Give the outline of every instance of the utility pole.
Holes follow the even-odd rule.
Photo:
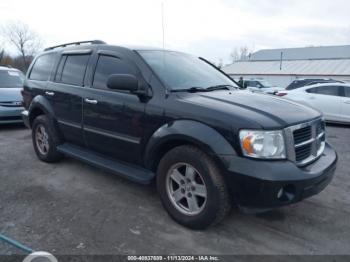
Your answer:
[[[280,59],[280,70],[282,70],[282,66],[283,56],[283,52],[281,52]]]

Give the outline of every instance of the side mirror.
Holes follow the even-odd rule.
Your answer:
[[[139,84],[138,80],[135,76],[128,74],[113,74],[111,75],[110,75],[107,81],[107,87],[111,89],[122,90],[133,92],[137,91],[138,89]]]

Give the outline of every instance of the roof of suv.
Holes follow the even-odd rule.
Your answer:
[[[102,47],[112,47],[124,49],[135,50],[139,51],[143,50],[154,51],[172,51],[174,50],[169,50],[157,47],[146,46],[128,45],[120,45],[122,46],[108,44],[100,40],[92,40],[90,41],[85,41],[68,43],[50,47],[44,49],[44,51],[52,51],[71,50],[80,49],[97,46]]]

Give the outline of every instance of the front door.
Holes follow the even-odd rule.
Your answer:
[[[341,113],[341,106],[340,99],[341,101],[340,92],[340,87],[333,85],[328,85],[326,86],[320,86],[313,88],[309,89],[306,94],[305,101],[309,104],[322,112],[327,120],[339,121]]]
[[[119,54],[99,52],[95,69],[93,74],[91,87],[86,92],[83,102],[83,108],[84,134],[87,146],[91,149],[114,158],[132,162],[141,161],[141,138],[143,134],[143,121],[145,109],[145,103],[140,100],[138,96],[125,91],[111,90],[106,85],[108,77],[113,74],[132,74],[137,76],[137,68]]]

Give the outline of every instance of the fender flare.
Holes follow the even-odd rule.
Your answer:
[[[55,117],[54,111],[48,100],[44,97],[40,95],[37,95],[32,101],[28,109],[28,113],[30,126],[31,126],[33,119],[34,115],[33,115],[36,110],[38,109],[45,113],[52,121],[56,118]]]
[[[205,152],[217,159],[221,160],[221,163],[226,167],[230,166],[227,160],[227,156],[236,156],[237,154],[233,147],[220,133],[211,127],[200,122],[192,120],[175,120],[175,121],[165,124],[155,131],[148,141],[144,153],[144,163],[147,168],[152,169],[157,161],[158,150],[164,145],[172,141],[184,141],[195,145]]]

